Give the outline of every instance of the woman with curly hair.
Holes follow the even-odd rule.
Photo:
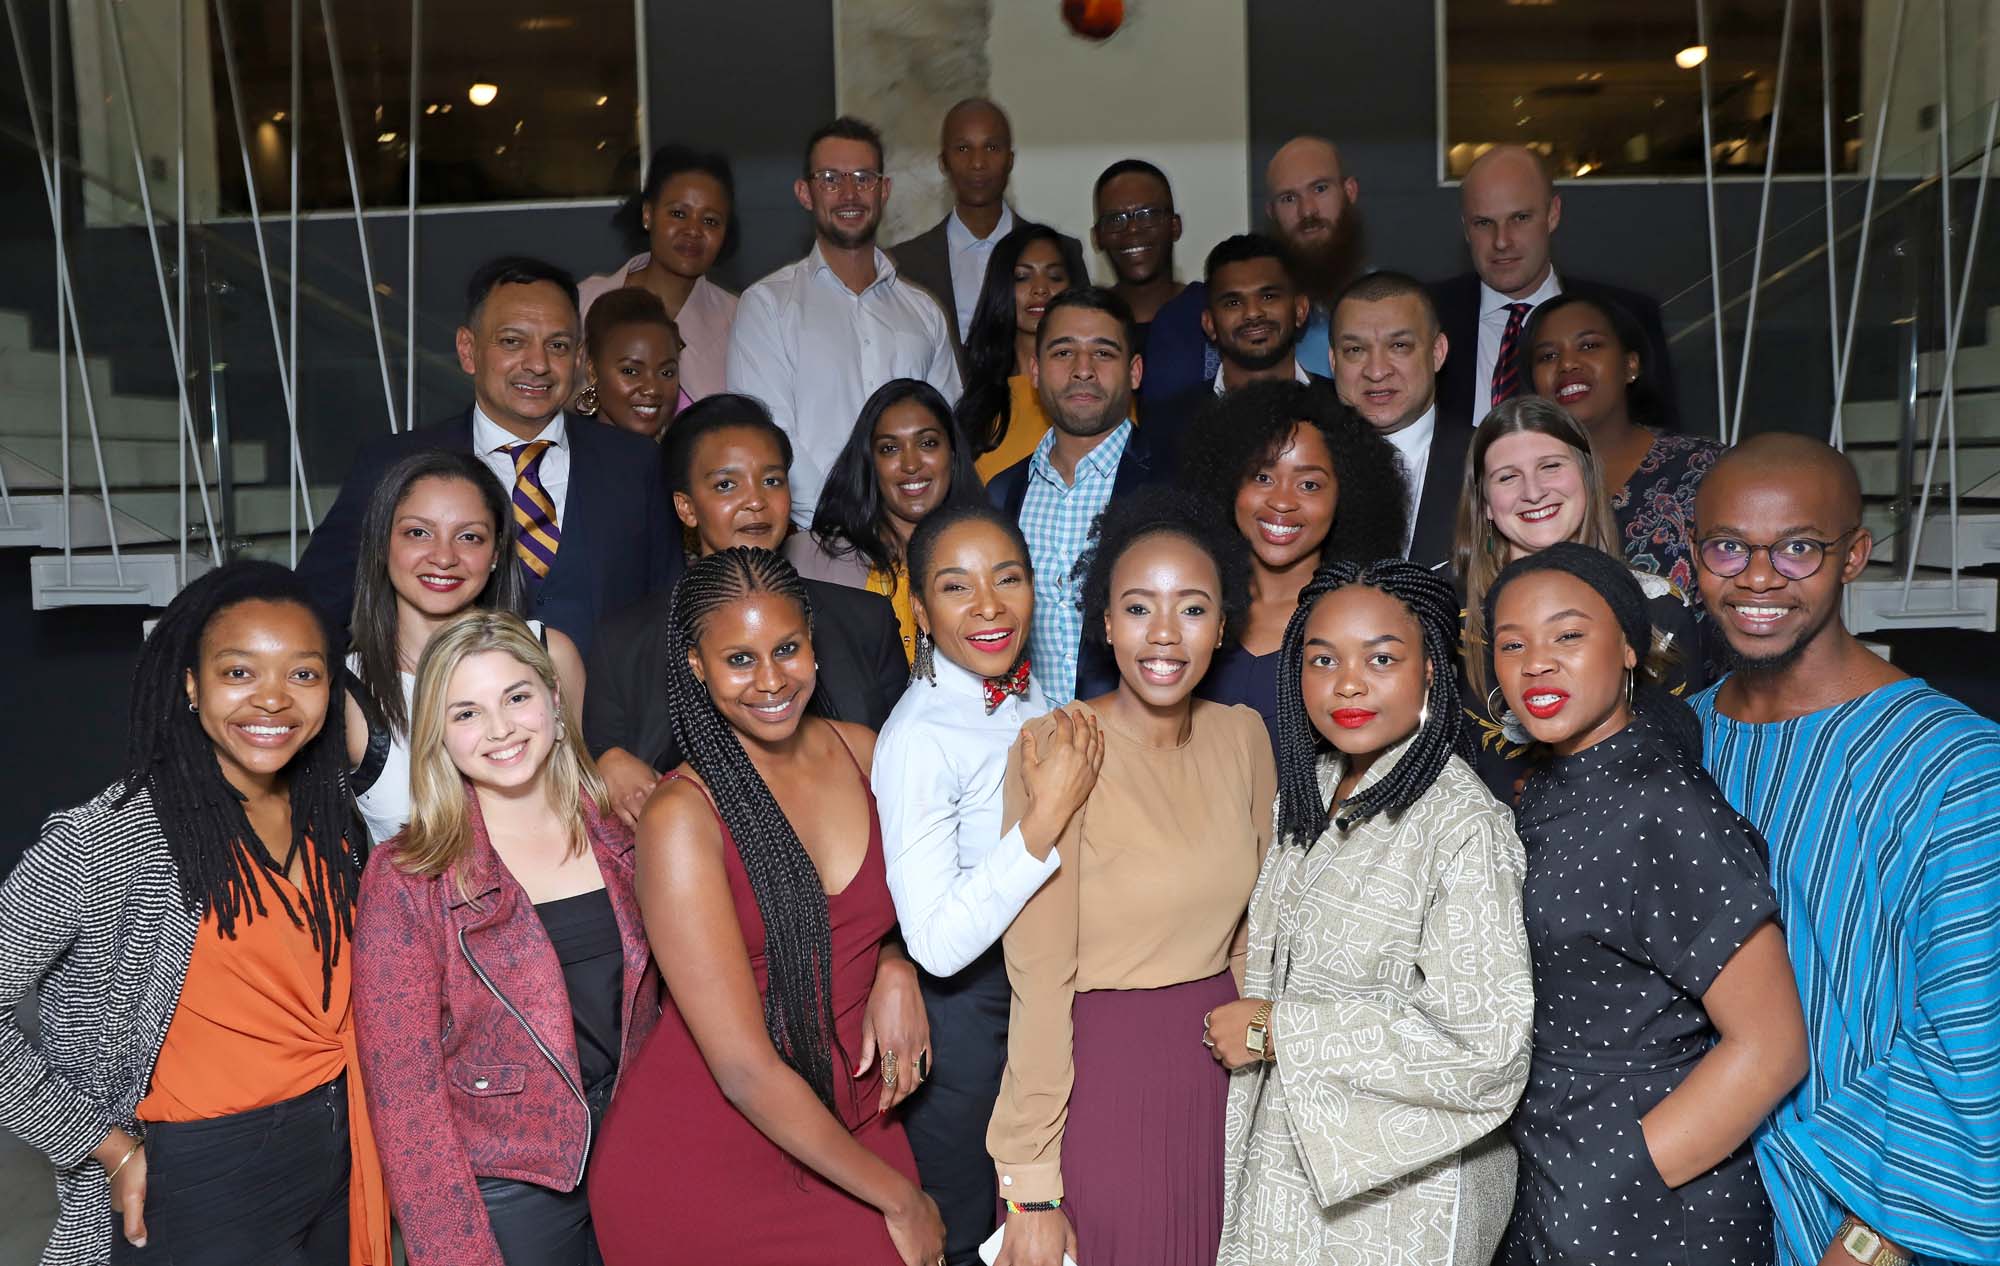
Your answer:
[[[1092,1266],[1213,1266],[1222,1227],[1225,1074],[1196,1041],[1205,1014],[1235,999],[1244,940],[1243,916],[1271,830],[1276,778],[1270,745],[1254,710],[1196,699],[1193,691],[1249,606],[1242,539],[1200,498],[1153,488],[1113,504],[1101,520],[1096,548],[1080,561],[1086,634],[1108,645],[1120,678],[1112,692],[1073,705],[1102,728],[1104,751],[1098,781],[1056,839],[1057,868],[1012,923],[1001,940],[1013,996],[1007,1036],[1007,1065],[986,1138],[1006,1207],[1000,1266],[1059,1266],[1065,1253]],[[1002,821],[1020,822],[1028,806],[1023,748],[1008,760]],[[1055,740],[1059,720],[1043,716],[1024,727],[1039,751]]]
[[[1248,704],[1260,713],[1274,745],[1277,739],[1279,646],[1303,590],[1317,568],[1335,561],[1368,561],[1400,555],[1407,511],[1407,489],[1394,447],[1339,399],[1329,383],[1252,383],[1222,398],[1197,418],[1182,444],[1182,483],[1217,507],[1249,545],[1251,605],[1233,646],[1219,656],[1197,693],[1215,702]]]
[[[993,248],[965,342],[967,383],[956,410],[961,430],[968,437],[982,481],[1027,458],[1051,424],[1042,410],[1030,374],[1040,322],[1049,302],[1072,285],[1088,284],[1088,273],[1078,243],[1050,226],[1019,221]]]

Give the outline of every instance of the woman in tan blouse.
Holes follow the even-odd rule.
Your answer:
[[[1200,1045],[1206,1013],[1235,999],[1243,944],[1243,916],[1271,830],[1276,787],[1270,740],[1255,710],[1193,699],[1193,690],[1247,605],[1245,545],[1201,503],[1162,489],[1131,498],[1107,511],[1085,580],[1085,630],[1108,641],[1121,676],[1114,692],[1073,706],[1096,715],[1106,741],[1097,786],[1057,841],[1058,869],[1011,925],[1002,942],[1013,993],[1006,1071],[987,1137],[1007,1211],[999,1266],[1059,1266],[1065,1252],[1087,1266],[1211,1266],[1218,1248],[1222,1210],[1222,1141],[1227,1077]],[[1004,821],[1019,819],[1025,804],[1018,747],[1008,768]],[[1027,726],[1043,744],[1052,717]]]

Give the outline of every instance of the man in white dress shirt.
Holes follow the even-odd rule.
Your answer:
[[[794,184],[795,198],[814,217],[815,245],[805,258],[778,270],[743,292],[732,327],[726,375],[728,390],[760,399],[795,445],[792,485],[795,522],[809,524],[830,468],[853,429],[863,404],[876,389],[896,378],[924,379],[954,402],[962,389],[946,315],[929,293],[900,279],[895,264],[874,242],[889,191],[879,133],[865,122],[844,116],[816,131],[807,146],[803,175]]]
[[[1334,306],[1332,317],[1332,366],[1339,395],[1398,450],[1408,484],[1411,507],[1403,555],[1414,563],[1435,568],[1449,560],[1471,428],[1461,420],[1441,414],[1436,398],[1438,372],[1447,362],[1450,345],[1423,285],[1400,273],[1375,272],[1351,283]]]

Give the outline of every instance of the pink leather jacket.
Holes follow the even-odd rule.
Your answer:
[[[473,844],[467,863],[469,901],[454,878],[413,876],[395,866],[396,839],[376,850],[364,873],[354,935],[353,988],[357,1043],[373,1132],[410,1259],[415,1266],[504,1266],[476,1184],[479,1177],[515,1179],[566,1192],[578,1187],[592,1140],[592,1123],[582,1090],[573,1024],[560,964],[532,904],[491,847],[475,798],[468,793]],[[621,931],[624,954],[621,1068],[627,1068],[656,1022],[661,1004],[660,976],[652,961],[633,887],[633,837],[617,819],[600,814],[585,797],[586,828]]]

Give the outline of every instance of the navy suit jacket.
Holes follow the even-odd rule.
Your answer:
[[[1159,482],[1178,481],[1184,458],[1183,448],[1196,419],[1218,401],[1211,378],[1159,401],[1146,401],[1142,410],[1144,427],[1153,459],[1159,469]],[[1326,376],[1308,371],[1308,379],[1314,383],[1331,382]]]
[[[1135,427],[1114,479],[1111,502],[1147,485],[1165,482],[1171,478],[1171,465],[1146,438],[1145,430]],[[1079,650],[1074,698],[1083,699],[1093,698],[1115,689],[1120,677],[1110,650],[1086,633]],[[990,503],[1018,523],[1025,501],[1031,456],[998,473],[986,486]]]
[[[1474,412],[1479,325],[1480,281],[1476,273],[1469,272],[1428,287],[1449,345],[1446,362],[1437,377],[1437,404],[1441,415],[1475,428],[1489,410],[1481,406]],[[1563,292],[1614,304],[1628,312],[1646,332],[1648,346],[1643,351],[1648,374],[1660,399],[1662,425],[1676,429],[1678,416],[1675,383],[1659,303],[1646,295],[1616,286],[1558,274]],[[1532,383],[1523,383],[1523,389],[1532,394]]]
[[[587,418],[566,420],[570,460],[556,560],[546,577],[533,587],[526,613],[569,635],[581,654],[588,656],[600,621],[677,582],[682,569],[681,530],[666,501],[657,446],[643,438]],[[358,452],[335,502],[313,533],[296,568],[336,627],[347,626],[353,602],[361,527],[367,504],[389,468],[407,455],[431,449],[472,451],[472,414],[470,408],[454,419],[379,439]]]

